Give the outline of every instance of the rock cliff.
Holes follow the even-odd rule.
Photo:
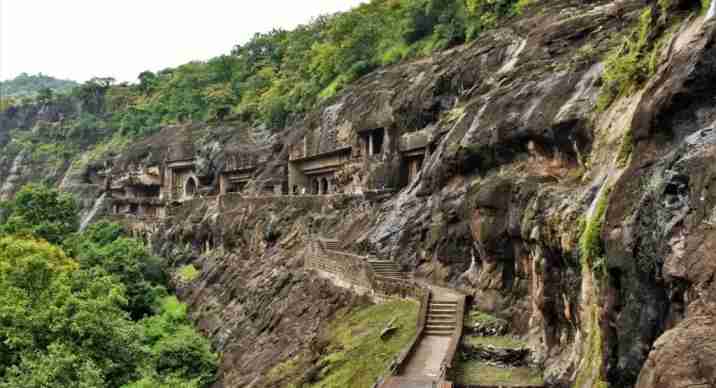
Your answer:
[[[243,195],[199,197],[172,208],[171,218],[158,222],[122,219],[172,263],[178,294],[191,305],[193,317],[223,355],[219,387],[261,387],[320,381],[322,336],[341,309],[355,308],[365,301],[303,270],[303,259],[316,235],[338,239],[346,249],[392,259],[419,278],[466,292],[479,308],[505,319],[531,346],[533,362],[542,366],[548,387],[652,387],[715,386],[716,238],[716,107],[715,21],[705,19],[699,1],[582,1],[556,0],[542,2],[497,30],[486,32],[475,42],[415,61],[371,72],[288,128],[271,133],[239,123],[204,123],[165,128],[161,134],[116,153],[96,149],[93,137],[78,143],[79,156],[43,154],[23,143],[49,133],[67,117],[91,108],[76,105],[32,107],[3,113],[0,125],[0,196],[8,197],[26,181],[43,179],[79,193],[88,214],[106,184],[96,176],[110,162],[116,171],[163,162],[173,143],[190,142],[205,186],[216,188],[229,153],[255,151],[261,161]],[[352,146],[351,162],[342,164],[330,185],[387,189],[346,196],[267,196],[262,186],[290,161],[296,146],[314,157]],[[426,149],[418,174],[405,180],[400,152],[386,152],[373,162],[358,162],[356,151],[367,130],[385,129],[387,150],[416,142]],[[633,56],[637,62],[650,58],[641,77],[628,73],[629,88],[612,93],[613,79],[620,74],[614,58]],[[275,372],[286,360],[295,360],[308,371],[297,377]],[[201,273],[196,279],[183,279],[179,270],[190,264]],[[631,54],[629,41],[643,39],[649,49]]]

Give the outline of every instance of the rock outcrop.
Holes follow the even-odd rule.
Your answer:
[[[263,387],[268,370],[302,353],[316,354],[321,335],[340,309],[356,303],[356,297],[303,270],[303,256],[310,241],[318,235],[338,240],[343,248],[392,260],[416,277],[471,294],[476,306],[508,321],[513,332],[528,340],[533,360],[541,365],[548,387],[652,387],[713,386],[716,366],[714,335],[716,304],[716,113],[714,106],[716,71],[715,24],[699,14],[699,2],[587,1],[554,0],[532,5],[525,14],[463,46],[370,73],[288,128],[275,133],[241,123],[197,124],[170,127],[117,155],[107,155],[72,168],[69,158],[53,164],[18,146],[21,132],[39,131],[77,112],[78,106],[32,108],[4,113],[0,129],[0,198],[10,196],[22,183],[44,177],[78,193],[89,210],[104,189],[94,176],[108,161],[119,174],[137,166],[160,165],[168,156],[173,142],[191,143],[197,175],[208,194],[167,209],[170,217],[150,227],[139,220],[123,220],[150,239],[156,251],[171,261],[178,294],[191,305],[193,317],[223,355],[219,386]],[[605,82],[605,60],[645,19],[652,38],[665,42],[653,51],[653,72],[601,111],[596,107]],[[229,155],[254,152],[261,161],[241,193],[214,197]],[[282,174],[291,177],[294,166],[305,190],[310,177],[318,176],[316,191],[342,195],[265,195],[265,186]],[[187,264],[199,269],[199,279],[183,281],[177,271]],[[365,155],[370,146],[387,151]],[[324,157],[325,165],[305,166]],[[298,184],[283,192],[298,194]],[[647,6],[653,18],[641,18]]]

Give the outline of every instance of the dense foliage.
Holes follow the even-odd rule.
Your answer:
[[[17,229],[6,222],[0,225],[0,338],[0,388],[31,387],[176,387],[197,388],[209,385],[214,379],[217,361],[206,339],[197,334],[187,319],[186,307],[168,294],[165,288],[161,261],[149,254],[141,242],[126,238],[120,226],[106,223],[94,224],[84,233],[75,233],[72,228],[40,226],[56,224],[58,215],[76,212],[76,206],[71,198],[41,186],[26,187],[12,202],[3,205],[7,221],[21,219],[23,228]],[[45,236],[50,236],[56,244],[45,241]]]
[[[230,55],[221,56],[205,62],[195,62],[157,73],[141,73],[139,86],[112,89],[111,99],[124,108],[118,118],[122,127],[128,129],[147,128],[157,124],[185,119],[200,120],[220,119],[233,114],[248,122],[275,127],[282,127],[292,115],[304,112],[319,101],[330,97],[349,83],[379,66],[389,65],[407,58],[425,55],[474,39],[483,31],[497,26],[499,20],[515,13],[527,2],[512,0],[374,0],[345,13],[321,17],[292,31],[277,30],[256,35],[247,44],[236,46]]]
[[[55,93],[67,93],[78,85],[75,81],[57,79],[43,74],[31,75],[23,73],[13,79],[5,81],[0,81],[0,97],[5,98],[40,97]]]
[[[63,238],[76,230],[79,224],[77,206],[72,196],[38,185],[29,185],[22,188],[17,194],[14,201],[2,205],[5,220],[0,226],[0,233],[13,234],[23,234],[35,236],[56,244],[61,242]]]
[[[482,31],[496,27],[501,20],[517,13],[532,0],[373,0],[348,12],[320,17],[291,31],[278,30],[257,34],[247,43],[235,47],[231,53],[203,62],[194,62],[155,73],[147,71],[139,75],[137,84],[114,85],[111,79],[94,79],[73,92],[74,97],[82,99],[101,120],[102,124],[121,131],[125,135],[144,135],[152,132],[162,125],[190,120],[196,121],[238,119],[253,125],[265,125],[270,128],[281,128],[294,116],[305,112],[319,102],[331,97],[348,84],[376,68],[397,63],[404,59],[427,55],[475,39]]]

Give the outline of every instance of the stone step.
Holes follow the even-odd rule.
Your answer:
[[[453,316],[428,316],[427,318],[427,322],[430,323],[440,323],[455,324],[457,319]]]
[[[443,329],[441,328],[448,329],[454,329],[456,326],[456,322],[451,322],[430,321],[426,322],[426,327],[429,327],[435,329]]]
[[[432,303],[430,303],[431,308],[432,307],[441,308],[447,308],[456,309],[457,307],[457,305],[453,304]]]
[[[340,247],[340,241],[336,240],[324,240],[324,244],[327,249],[332,250],[338,250]]]
[[[457,311],[456,308],[452,307],[429,306],[428,312],[447,312],[451,313],[456,314]]]
[[[439,313],[429,312],[428,314],[428,318],[435,318],[439,317],[446,318],[455,318],[455,316],[456,314],[451,312],[449,313]]]
[[[436,328],[453,328],[456,326],[454,322],[453,323],[447,322],[427,322],[426,325],[427,327]]]
[[[439,301],[435,300],[430,302],[431,305],[446,305],[457,306],[457,302],[453,301]]]
[[[446,331],[436,330],[425,330],[423,335],[430,336],[450,336],[453,334],[453,330]]]

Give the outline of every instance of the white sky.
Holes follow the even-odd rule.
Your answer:
[[[111,76],[120,81],[134,81],[139,73],[145,70],[156,71],[195,60],[205,60],[229,52],[235,44],[245,42],[256,32],[266,32],[277,26],[288,29],[307,22],[314,16],[346,10],[366,0],[130,0],[0,0],[0,81],[12,78],[23,72],[32,74],[40,72],[58,78],[85,81],[95,76]]]

